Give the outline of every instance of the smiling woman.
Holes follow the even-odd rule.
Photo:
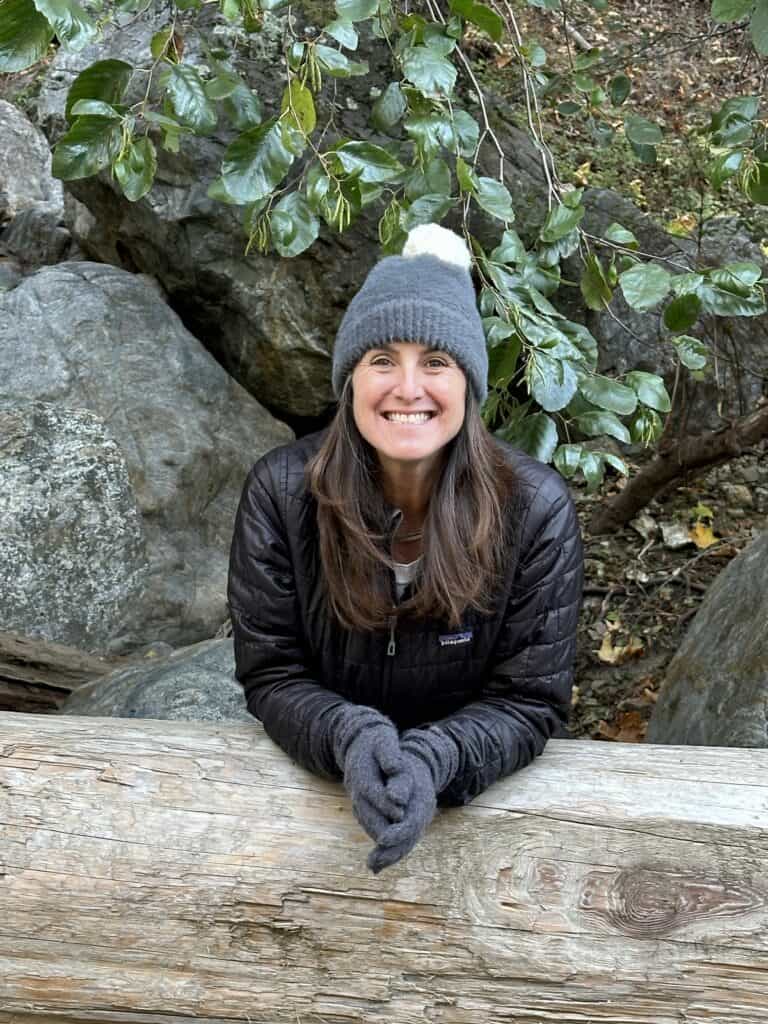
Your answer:
[[[237,674],[251,712],[288,755],[316,774],[343,779],[356,817],[375,843],[367,863],[374,872],[394,863],[411,851],[441,804],[465,804],[499,778],[526,766],[567,723],[583,573],[580,531],[567,485],[555,471],[496,439],[486,429],[479,412],[486,395],[487,351],[471,278],[471,256],[463,239],[436,224],[413,228],[400,256],[388,256],[374,266],[344,315],[334,346],[333,383],[340,405],[329,428],[268,453],[253,468],[243,491],[232,544],[229,585]]]

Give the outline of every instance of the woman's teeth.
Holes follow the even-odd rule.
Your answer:
[[[392,413],[387,413],[384,418],[394,422],[413,424],[418,424],[427,422],[431,418],[431,414],[427,413],[412,414]]]

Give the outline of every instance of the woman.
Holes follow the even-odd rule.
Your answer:
[[[563,733],[568,716],[583,572],[581,539],[572,499],[558,472],[489,435],[479,415],[486,396],[487,351],[470,275],[471,257],[462,238],[435,224],[413,228],[400,256],[385,257],[373,268],[344,315],[333,350],[333,385],[340,404],[330,428],[269,452],[251,469],[238,510],[231,552],[228,595],[233,627],[237,678],[243,686],[249,710],[290,757],[314,773],[344,780],[356,817],[375,843],[367,864],[375,873],[408,854],[433,818],[437,805],[464,805],[498,779],[529,764],[555,732]]]

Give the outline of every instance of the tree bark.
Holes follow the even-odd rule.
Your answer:
[[[48,713],[57,711],[69,694],[79,686],[130,662],[127,658],[101,658],[72,647],[8,631],[0,631],[0,711],[11,711]]]
[[[763,1024],[768,1000],[768,750],[718,749],[553,740],[531,766],[492,787],[467,807],[443,810],[409,858],[374,877],[364,864],[371,843],[353,819],[343,787],[303,772],[267,739],[259,724],[183,722],[0,714],[0,1024],[228,1024],[236,1020],[262,1024],[501,1024],[577,1024]]]
[[[614,531],[625,524],[663,490],[692,471],[709,468],[742,454],[746,448],[768,436],[768,402],[750,414],[735,421],[728,427],[686,439],[668,438],[663,440],[655,457],[628,481],[624,489],[597,508],[589,524],[589,532],[594,535]]]

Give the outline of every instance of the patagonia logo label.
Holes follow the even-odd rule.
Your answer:
[[[452,634],[440,635],[438,638],[441,646],[458,645],[468,643],[472,640],[473,634],[473,630]]]

